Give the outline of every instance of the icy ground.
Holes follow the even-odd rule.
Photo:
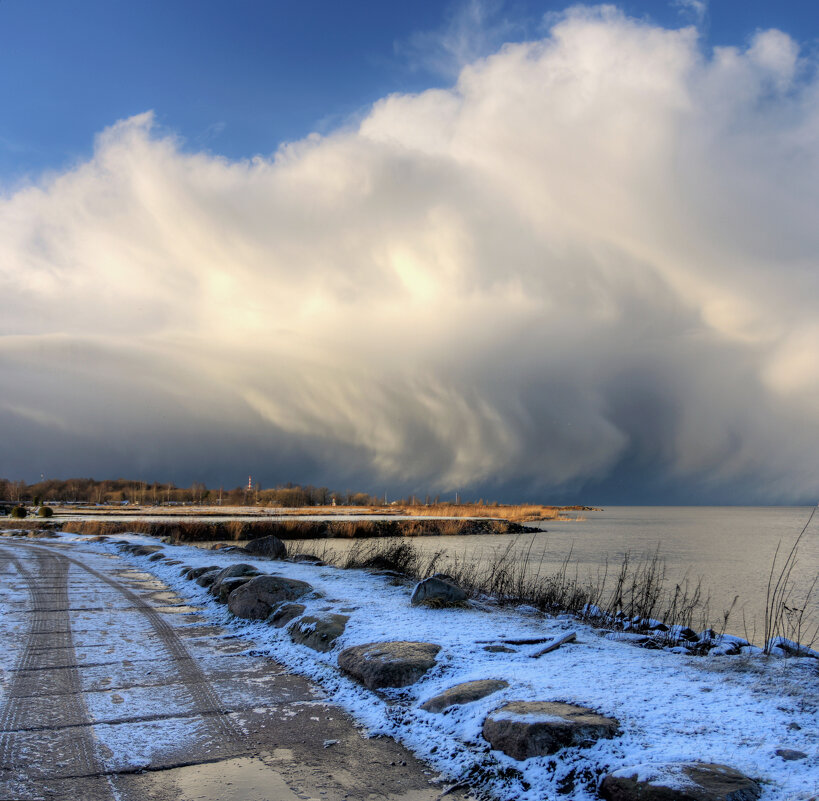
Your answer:
[[[253,563],[260,571],[308,581],[322,596],[305,600],[308,615],[327,610],[350,615],[346,630],[331,652],[323,654],[291,642],[286,629],[235,619],[197,583],[180,578],[180,566],[123,554],[123,559],[157,576],[188,601],[202,607],[205,615],[248,640],[248,650],[269,655],[296,673],[309,676],[372,734],[393,736],[451,779],[464,780],[501,798],[535,801],[567,794],[574,799],[596,799],[595,789],[603,775],[620,768],[666,761],[701,761],[728,764],[761,782],[764,801],[807,799],[819,792],[819,662],[811,658],[767,658],[756,656],[685,656],[604,639],[600,632],[573,619],[545,617],[497,608],[432,609],[409,606],[412,587],[369,572],[275,561],[187,546],[165,547],[165,554],[190,566]],[[491,749],[481,735],[483,720],[488,713],[511,700],[563,701],[586,706],[619,720],[622,732],[614,739],[519,762]],[[413,686],[376,695],[340,673],[336,665],[337,653],[347,646],[387,640],[428,641],[442,646],[436,666]],[[481,679],[505,679],[510,686],[479,701],[435,714],[418,709],[421,703],[457,683]],[[512,653],[486,651],[484,646],[505,640],[559,636],[576,630],[577,640],[539,658],[531,658],[543,645],[510,646]],[[787,762],[774,752],[782,747],[805,752],[808,758]],[[85,544],[87,548],[120,553],[112,543]],[[157,544],[149,538],[125,535],[122,539]]]

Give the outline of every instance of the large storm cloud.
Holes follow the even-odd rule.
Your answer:
[[[137,474],[229,480],[226,471],[269,468],[268,480],[361,480],[373,487],[527,486],[545,490],[607,480],[627,463],[691,486],[744,487],[759,500],[805,498],[819,485],[819,83],[790,36],[770,29],[740,47],[705,51],[694,29],[666,30],[604,8],[570,10],[541,41],[510,45],[465,67],[452,89],[385,97],[355,127],[282,145],[272,157],[234,163],[209,153],[192,153],[172,137],[154,130],[151,113],[118,122],[99,135],[91,160],[6,193],[0,201],[0,425],[4,431],[0,475]]]

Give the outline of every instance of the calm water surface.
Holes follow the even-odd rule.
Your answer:
[[[759,639],[761,635],[767,583],[777,543],[784,558],[812,513],[811,507],[611,507],[599,512],[584,512],[577,521],[548,521],[532,525],[545,530],[537,535],[504,536],[422,537],[412,541],[421,549],[479,561],[494,559],[512,545],[514,559],[522,561],[528,557],[529,570],[543,575],[556,570],[567,557],[582,580],[605,564],[618,565],[626,552],[635,557],[649,556],[658,549],[665,563],[667,579],[670,585],[686,577],[694,581],[700,578],[710,598],[710,609],[716,618],[739,597],[728,629],[743,634],[743,612],[750,635],[755,621]],[[819,570],[819,512],[800,543],[798,562],[793,574],[797,590],[793,600],[801,601]],[[819,615],[819,590],[809,603],[815,620]],[[328,543],[337,552],[351,546],[349,541],[333,540]]]

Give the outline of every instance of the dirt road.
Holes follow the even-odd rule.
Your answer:
[[[280,801],[383,799],[433,801],[443,790],[426,768],[391,739],[365,739],[344,713],[306,680],[289,674],[269,659],[246,652],[253,645],[207,623],[151,575],[134,570],[117,556],[95,553],[78,545],[38,543],[7,538],[0,545],[0,799],[87,799],[91,801],[182,801],[191,800]]]

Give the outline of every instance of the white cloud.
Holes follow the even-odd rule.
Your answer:
[[[693,29],[667,30],[631,20],[610,9],[570,11],[542,41],[510,45],[465,67],[451,90],[391,96],[376,104],[358,128],[287,144],[272,158],[240,162],[183,152],[176,141],[153,133],[150,113],[117,123],[100,135],[91,161],[0,199],[0,373],[4,379],[3,425],[26,425],[38,465],[49,456],[47,430],[56,419],[99,453],[111,442],[123,464],[154,465],[176,431],[179,459],[199,460],[210,442],[220,458],[248,442],[305,453],[331,473],[450,488],[478,482],[525,482],[546,487],[607,476],[627,454],[677,478],[741,484],[770,499],[803,496],[819,484],[819,371],[817,327],[819,229],[819,86],[797,78],[797,46],[778,30],[759,33],[748,49],[723,49],[704,57]],[[17,474],[24,455],[4,456],[0,473]]]

